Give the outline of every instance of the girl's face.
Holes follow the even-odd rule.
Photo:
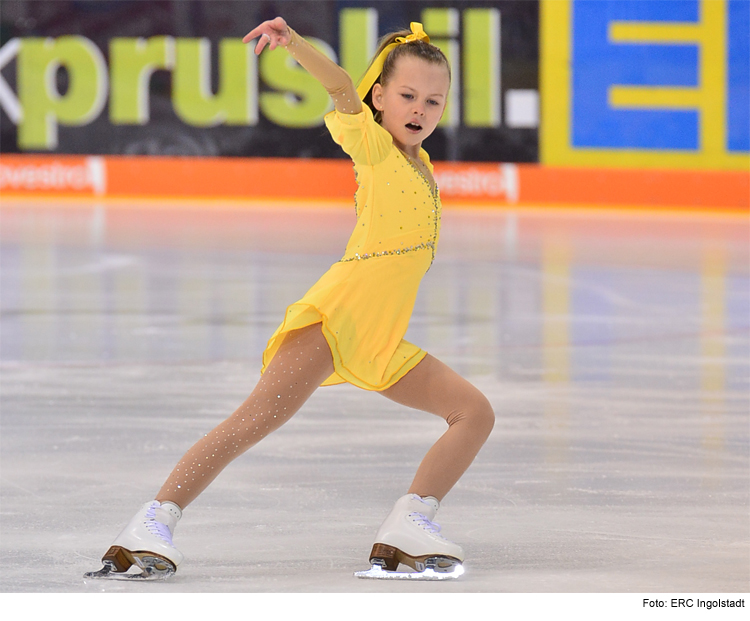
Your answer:
[[[373,86],[372,99],[374,107],[381,112],[381,125],[393,136],[396,146],[414,157],[418,154],[422,141],[433,132],[441,118],[446,105],[450,82],[449,73],[445,66],[429,62],[418,57],[407,55],[398,59],[391,76],[385,86],[378,83]]]

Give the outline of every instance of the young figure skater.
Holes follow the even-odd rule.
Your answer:
[[[435,358],[404,339],[420,281],[433,262],[439,233],[441,204],[428,155],[420,145],[435,129],[445,108],[450,82],[449,62],[418,25],[385,38],[357,89],[346,72],[316,50],[278,17],[257,27],[242,40],[246,43],[260,36],[255,52],[281,45],[328,90],[336,107],[324,120],[333,138],[353,160],[358,184],[355,200],[357,223],[343,255],[300,300],[288,307],[283,322],[273,334],[264,353],[261,378],[250,396],[231,416],[198,441],[178,463],[152,502],[146,503],[117,538],[102,559],[104,568],[86,577],[168,577],[184,559],[171,540],[181,513],[230,462],[286,422],[319,386],[346,382],[381,394],[401,404],[442,417],[449,427],[422,460],[412,484],[379,529],[370,556],[371,570],[357,574],[366,577],[455,577],[462,573],[463,550],[442,536],[433,521],[440,502],[470,465],[490,433],[496,419],[488,400],[471,384]],[[400,562],[418,570],[405,575],[395,572]],[[133,564],[143,570],[140,574],[126,573]]]

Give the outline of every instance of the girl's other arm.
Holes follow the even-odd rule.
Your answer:
[[[356,114],[362,111],[362,104],[355,87],[348,73],[315,48],[288,26],[283,18],[277,17],[258,26],[242,39],[246,43],[260,36],[255,48],[255,54],[260,54],[267,44],[272,51],[280,45],[284,47],[294,59],[322,84],[332,98],[336,110],[344,114]]]

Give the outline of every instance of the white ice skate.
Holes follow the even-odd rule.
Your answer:
[[[370,556],[371,569],[354,573],[358,578],[389,579],[442,580],[457,578],[465,572],[462,565],[464,554],[460,546],[446,539],[439,533],[440,527],[432,521],[439,507],[437,499],[430,497],[422,498],[415,494],[409,494],[399,499],[393,509],[378,531]],[[400,563],[413,568],[413,572],[397,572]]]
[[[172,576],[183,559],[183,555],[172,544],[172,534],[177,523],[181,516],[181,509],[171,502],[160,503],[154,500],[145,504],[115,540],[101,560],[104,566],[100,571],[86,573],[83,578],[136,579],[163,579]],[[139,574],[129,571],[133,566],[141,570]]]

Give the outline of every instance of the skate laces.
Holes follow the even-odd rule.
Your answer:
[[[422,528],[432,534],[439,534],[441,529],[440,525],[431,521],[423,514],[416,512],[409,513],[409,517],[413,519],[416,525]]]
[[[172,538],[172,534],[167,525],[157,520],[155,514],[156,505],[152,505],[148,510],[145,516],[144,524],[149,533],[165,541],[171,546],[173,546]]]

